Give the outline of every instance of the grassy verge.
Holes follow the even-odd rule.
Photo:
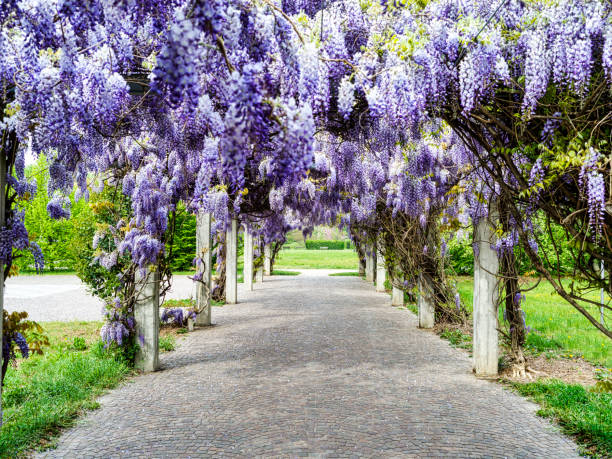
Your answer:
[[[26,360],[19,360],[16,368],[8,368],[2,397],[4,412],[4,424],[0,433],[0,457],[16,457],[33,448],[50,444],[61,429],[70,426],[83,411],[97,408],[96,397],[108,389],[113,388],[130,373],[129,368],[111,353],[104,350],[99,340],[99,322],[74,322],[65,324],[53,323],[43,324],[50,338],[50,347],[46,349],[44,356],[33,356]]]
[[[161,307],[166,308],[193,308],[195,305],[195,300],[192,298],[186,298],[184,299],[169,299],[164,301]],[[211,306],[223,306],[225,303],[221,301],[211,300]]]
[[[334,277],[339,276],[356,276],[356,277],[360,276],[359,272],[355,272],[351,271],[352,272],[348,272],[332,273],[328,275]]]
[[[410,302],[405,302],[405,308],[409,310],[414,314],[418,316],[418,307],[416,303]]]
[[[596,329],[576,310],[556,294],[550,284],[543,281],[533,290],[526,293],[526,300],[521,307],[525,312],[527,325],[532,328],[532,332],[528,334],[526,343],[529,350],[536,352],[544,352],[557,353],[571,357],[581,356],[594,364],[612,367],[612,341]],[[472,308],[473,280],[467,277],[459,277],[457,281],[458,290],[466,306],[470,312]]]
[[[167,334],[167,335],[159,337],[159,348],[161,352],[167,352],[174,351],[176,347],[176,338],[171,334]]]
[[[463,333],[460,329],[446,328],[439,333],[440,337],[448,341],[452,347],[457,348],[464,349],[471,352],[473,344],[472,337],[470,334]]]
[[[103,325],[102,321],[75,321],[71,322],[47,322],[41,323],[49,339],[50,345],[46,352],[49,353],[63,352],[73,350],[85,350],[82,345],[84,341],[85,348],[90,348],[100,340],[100,330]],[[75,346],[75,342],[80,344]]]
[[[590,391],[579,385],[571,385],[555,380],[549,380],[523,384],[513,384],[514,389],[522,395],[530,398],[540,404],[541,408],[537,414],[555,420],[566,434],[573,436],[583,447],[586,454],[602,457],[612,457],[612,393],[601,393]]]
[[[352,250],[317,250],[295,249],[289,250],[281,250],[277,256],[275,263],[275,268],[282,269],[293,269],[297,268],[308,269],[358,269],[358,258],[356,252]]]
[[[300,272],[298,271],[278,270],[274,269],[272,273],[272,275],[289,276],[296,276],[300,274]]]

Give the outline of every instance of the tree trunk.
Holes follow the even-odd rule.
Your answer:
[[[522,300],[522,296],[519,283],[519,278],[515,253],[513,248],[505,250],[501,255],[500,262],[501,287],[502,293],[500,299],[504,307],[504,318],[509,327],[508,336],[507,336],[510,346],[512,362],[512,371],[514,375],[524,377],[526,374],[526,362],[523,350],[526,336],[525,321],[524,313],[520,306]],[[502,199],[500,202],[500,220],[504,234],[512,230],[509,219],[510,215]]]
[[[365,247],[355,232],[351,231],[353,238],[352,238],[355,245],[356,251],[358,255],[359,263],[359,276],[364,277],[366,273]]]
[[[444,268],[443,258],[439,252],[440,242],[440,235],[438,225],[434,222],[428,222],[423,229],[423,235],[422,239],[425,243],[422,249],[423,253],[420,269],[421,274],[432,290],[432,300],[435,306],[436,323],[465,323],[467,317],[464,309],[455,305],[454,291],[448,284]]]
[[[211,296],[212,300],[220,302],[225,302],[226,267],[225,262],[226,252],[225,235],[225,231],[219,231],[216,236],[217,243],[215,251],[216,257],[216,273],[214,277],[214,286],[211,292]]]
[[[279,253],[282,248],[284,244],[285,240],[281,241],[276,241],[272,243],[271,244],[270,270],[271,275],[273,275],[274,270],[274,266],[277,254]]]

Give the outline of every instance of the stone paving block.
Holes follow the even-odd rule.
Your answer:
[[[375,293],[368,283],[353,277],[332,277],[307,272],[295,277],[272,276],[249,292],[240,290],[241,304],[215,309],[214,326],[195,330],[180,341],[176,351],[160,355],[162,371],[137,377],[101,398],[101,409],[90,413],[60,438],[57,448],[38,455],[44,457],[158,457],[163,458],[210,457],[304,457],[501,458],[578,458],[575,445],[561,434],[549,422],[536,416],[534,405],[498,385],[472,376],[470,359],[430,332],[417,329],[417,320],[410,312],[389,306],[388,296]]]

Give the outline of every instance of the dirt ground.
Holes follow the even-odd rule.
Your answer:
[[[544,354],[536,355],[527,355],[528,363],[528,367],[533,371],[528,373],[527,377],[513,377],[509,368],[502,370],[499,375],[502,379],[515,382],[530,382],[542,379],[557,379],[569,384],[579,384],[585,386],[592,386],[596,384],[596,371],[598,367],[581,358],[569,358],[556,355],[552,356]],[[464,335],[472,335],[471,324],[459,325],[437,324],[433,331],[439,335],[445,331],[454,330],[460,331]],[[471,349],[466,349],[465,347],[471,348],[471,342],[466,346],[464,341],[463,345],[454,346],[471,354]],[[504,349],[500,347],[500,355],[504,355]]]
[[[592,386],[596,384],[595,371],[597,367],[586,361],[580,358],[547,357],[543,355],[528,358],[528,367],[536,371],[528,373],[533,379],[512,377],[508,369],[500,374],[505,379],[516,382],[528,382],[540,379],[557,379],[569,384],[579,384],[585,386]]]

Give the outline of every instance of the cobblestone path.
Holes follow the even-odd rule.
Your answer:
[[[578,457],[574,446],[546,421],[536,417],[534,405],[491,382],[474,378],[468,357],[429,332],[417,329],[413,314],[390,306],[389,295],[375,293],[373,288],[356,277],[330,277],[325,273],[308,272],[296,277],[271,277],[253,292],[239,292],[242,304],[212,309],[215,326],[188,334],[176,351],[162,355],[163,371],[141,376],[101,398],[101,409],[91,413],[61,437],[58,448],[46,453],[53,457],[201,457],[205,456],[428,457],[524,457],[561,458]]]

